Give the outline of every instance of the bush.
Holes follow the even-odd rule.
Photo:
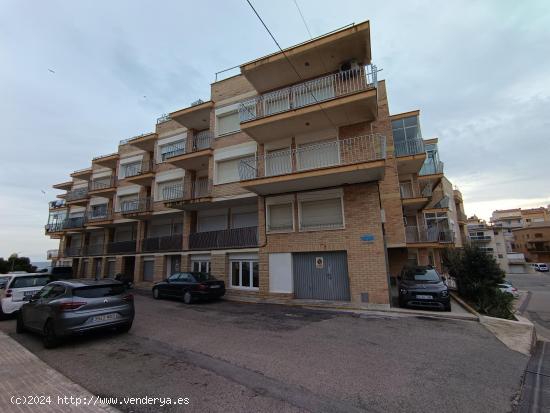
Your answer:
[[[485,253],[478,246],[467,245],[461,250],[447,250],[444,255],[444,264],[449,270],[449,275],[455,278],[459,295],[473,304],[480,313],[496,317],[509,319],[513,319],[513,297],[500,291],[496,285],[504,281],[505,273],[501,270],[496,261],[491,255]]]

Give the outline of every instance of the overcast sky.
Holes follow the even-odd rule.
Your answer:
[[[276,51],[276,47],[244,0],[160,1],[48,1],[0,0],[0,105],[2,149],[0,153],[0,257],[15,252],[43,261],[47,249],[56,248],[59,242],[43,236],[48,214],[47,204],[58,192],[50,185],[66,181],[72,171],[89,166],[92,157],[116,151],[118,140],[153,130],[157,116],[187,106],[197,98],[208,99],[215,72]],[[297,0],[314,37],[353,22],[371,20],[372,56],[387,84],[392,114],[420,108],[423,137],[437,137],[447,177],[462,190],[467,213],[487,218],[495,208],[532,207],[550,204],[550,0],[533,1],[347,1]],[[309,39],[293,0],[252,0],[256,7],[283,47]]]

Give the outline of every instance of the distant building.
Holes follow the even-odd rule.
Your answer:
[[[528,261],[533,262],[537,262],[550,263],[550,221],[546,221],[544,222],[535,222],[525,226],[524,228],[515,229],[513,232],[515,240],[514,244],[514,248],[525,255]]]
[[[514,246],[515,243],[513,230],[520,228],[523,228],[533,223],[550,222],[550,208],[541,207],[537,208],[523,209],[519,208],[502,210],[497,210],[493,212],[490,221],[494,226],[502,227],[506,244],[506,249],[509,253],[515,251]]]

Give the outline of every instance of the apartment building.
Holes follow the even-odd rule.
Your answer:
[[[521,228],[513,230],[514,238],[515,239],[514,246],[518,251],[524,254],[528,261],[535,263],[550,263],[550,222],[546,221],[539,222],[532,222]]]
[[[422,139],[419,111],[390,115],[385,81],[378,80],[376,66],[372,64],[368,21],[323,36],[241,65],[238,75],[212,83],[210,98],[158,118],[153,132],[122,141],[115,153],[93,158],[89,167],[72,173],[71,180],[53,186],[65,192],[52,204],[45,234],[60,240],[57,263],[70,263],[79,276],[111,276],[121,272],[132,276],[137,284],[146,286],[179,270],[207,270],[225,281],[231,297],[271,297],[342,301],[385,306],[391,302],[389,282],[406,263],[431,264],[442,270],[441,252],[444,248],[462,245],[465,223],[461,193],[445,178],[436,139]]]
[[[504,235],[506,239],[507,252],[515,251],[514,246],[515,242],[513,230],[525,227],[533,223],[550,222],[550,208],[540,207],[538,208],[523,209],[518,208],[493,211],[490,221],[493,225],[502,227],[504,231]]]

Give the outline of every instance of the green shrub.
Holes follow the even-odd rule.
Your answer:
[[[494,257],[482,251],[479,247],[472,245],[466,245],[463,249],[446,250],[444,256],[444,265],[449,269],[449,275],[455,278],[459,295],[473,304],[480,313],[496,317],[509,319],[513,319],[513,297],[500,291],[497,285],[504,281],[505,274],[500,268]]]

